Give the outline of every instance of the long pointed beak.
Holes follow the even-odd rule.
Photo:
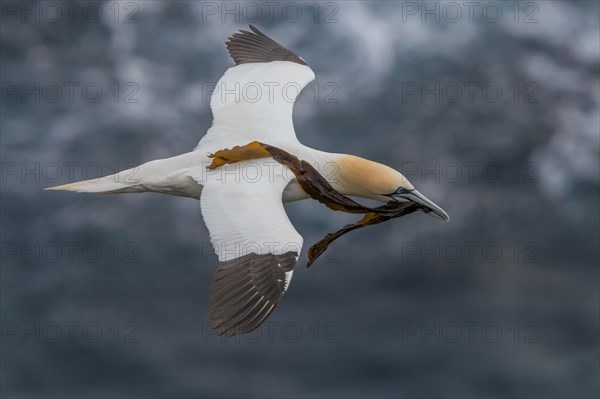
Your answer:
[[[400,202],[410,201],[421,205],[424,207],[423,211],[428,214],[435,218],[444,220],[449,222],[449,216],[443,209],[423,195],[417,189],[393,196],[391,197]]]

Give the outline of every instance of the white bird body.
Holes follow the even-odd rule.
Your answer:
[[[167,158],[154,160],[112,175],[86,181],[77,182],[49,188],[47,190],[65,190],[78,192],[111,194],[116,193],[128,193],[151,192],[192,198],[200,201],[201,189],[211,175],[219,175],[224,172],[233,174],[232,169],[237,169],[240,174],[240,178],[244,178],[244,170],[254,167],[258,164],[264,164],[274,169],[286,167],[279,164],[270,157],[263,160],[243,161],[220,170],[213,171],[207,170],[207,166],[211,164],[212,160],[209,156],[220,149],[244,145],[255,140],[247,138],[238,142],[224,144],[212,143],[205,145],[201,144],[193,151]],[[280,142],[276,140],[269,142],[269,144],[295,155],[311,164],[336,190],[349,195],[336,177],[337,161],[341,155],[334,153],[329,153],[313,149],[300,143]],[[283,192],[282,202],[291,202],[311,198],[308,194],[304,192],[295,179],[292,179]],[[270,170],[271,175],[276,171]],[[291,172],[285,172],[291,176]]]
[[[295,101],[303,88],[315,78],[314,73],[302,59],[251,26],[252,32],[235,33],[226,44],[237,65],[229,68],[218,82],[210,101],[214,123],[193,151],[169,158],[151,161],[134,168],[95,180],[72,183],[48,189],[96,193],[124,193],[153,192],[198,199],[219,261],[211,291],[209,318],[218,333],[230,335],[249,332],[258,327],[271,312],[287,288],[303,244],[303,239],[290,222],[282,203],[310,198],[287,167],[271,158],[244,160],[212,169],[207,168],[213,161],[212,155],[221,150],[258,142],[283,150],[310,164],[338,193],[383,201],[416,202],[436,216],[447,219],[446,213],[419,193],[402,174],[387,166],[350,155],[324,152],[307,147],[298,141],[293,124],[292,114]]]

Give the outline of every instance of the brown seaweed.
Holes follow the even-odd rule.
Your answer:
[[[385,205],[377,208],[372,212],[367,213],[360,221],[345,226],[339,230],[333,233],[329,233],[322,239],[310,247],[308,251],[308,259],[307,268],[311,267],[315,260],[325,252],[331,243],[347,233],[360,228],[381,223],[391,219],[404,216],[419,210],[421,206],[416,204],[389,202]]]
[[[401,217],[424,208],[420,205],[412,203],[403,203],[391,201],[382,206],[375,208],[366,207],[360,204],[335,190],[319,172],[310,164],[283,150],[272,146],[255,141],[243,146],[237,146],[230,149],[223,149],[209,156],[214,159],[208,169],[214,169],[223,165],[240,161],[270,157],[289,168],[294,174],[299,184],[310,197],[322,203],[333,210],[356,214],[366,214],[361,220],[353,224],[347,225],[333,233],[329,233],[321,240],[309,248],[308,253],[309,260],[307,267],[311,266],[317,258],[325,252],[331,243],[348,232],[364,227],[381,223],[391,219]]]

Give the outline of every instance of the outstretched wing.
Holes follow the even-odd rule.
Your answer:
[[[206,145],[237,140],[248,142],[256,140],[267,142],[297,140],[293,126],[292,116],[294,104],[302,89],[315,78],[314,73],[302,58],[268,37],[254,26],[250,26],[251,31],[241,31],[232,35],[226,44],[230,54],[237,65],[228,69],[215,86],[211,99],[211,108],[213,115],[213,124],[198,145],[197,149]]]
[[[212,283],[209,304],[209,319],[217,334],[231,335],[247,333],[257,328],[273,310],[289,285],[302,246],[303,240],[289,220],[282,205],[282,193],[290,179],[278,172],[277,164],[271,159],[265,159],[258,162],[246,161],[221,169],[223,173],[211,176],[204,186],[201,196],[202,215],[211,234],[211,241],[219,259],[219,264]]]

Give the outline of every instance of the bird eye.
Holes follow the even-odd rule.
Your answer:
[[[396,191],[392,193],[387,195],[387,196],[391,196],[404,194],[409,192],[411,190],[408,190],[402,187],[399,187]]]

